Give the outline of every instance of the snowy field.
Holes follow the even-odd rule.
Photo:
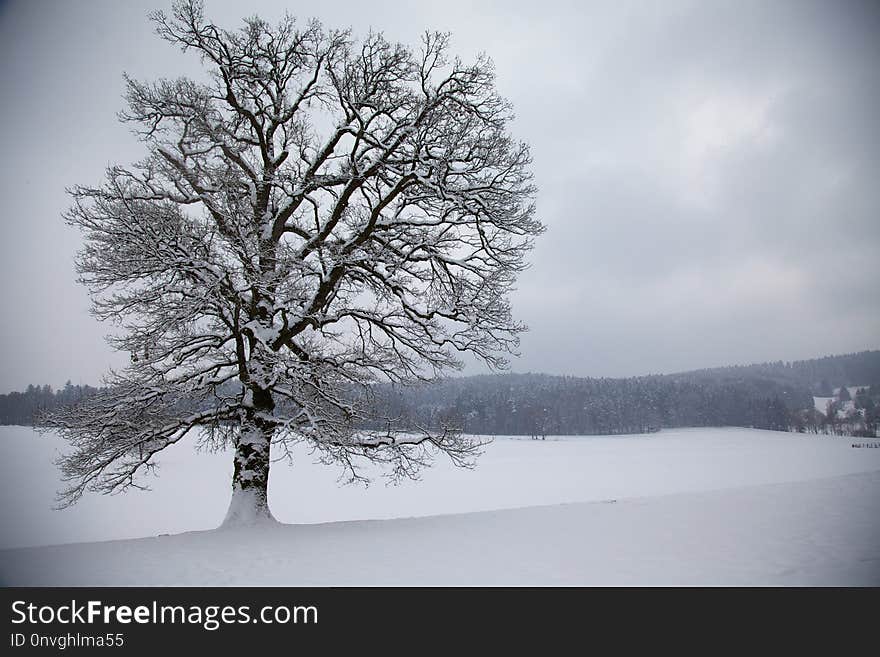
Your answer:
[[[178,445],[164,453],[158,477],[148,480],[154,490],[107,497],[90,495],[70,510],[52,511],[52,500],[59,483],[52,461],[62,446],[57,439],[19,427],[0,427],[3,447],[0,548],[78,543],[0,552],[0,580],[5,584],[78,585],[135,585],[558,584],[703,584],[880,585],[880,449],[852,449],[853,439],[738,429],[688,429],[643,436],[581,437],[542,441],[499,438],[488,446],[475,471],[457,469],[441,459],[421,480],[387,488],[380,479],[369,488],[336,485],[336,469],[315,464],[307,451],[297,452],[294,467],[276,463],[270,483],[270,505],[282,525],[254,530],[209,531],[221,522],[228,502],[231,459],[228,454],[196,454],[190,445]],[[92,543],[138,536],[141,540]]]

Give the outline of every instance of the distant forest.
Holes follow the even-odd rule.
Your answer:
[[[51,410],[59,406],[74,404],[87,397],[96,393],[99,389],[88,385],[73,385],[69,380],[62,389],[54,390],[49,384],[40,386],[31,384],[22,392],[14,392],[0,395],[0,425],[21,425],[26,426],[33,425],[40,412]]]
[[[656,375],[626,378],[585,378],[539,374],[497,374],[444,379],[434,383],[408,387],[377,385],[372,390],[373,402],[381,415],[393,418],[392,429],[453,427],[469,433],[489,435],[573,435],[643,433],[671,427],[733,426],[875,437],[880,413],[880,350],[794,362],[779,362],[706,369],[669,375]],[[29,386],[26,391],[0,395],[0,424],[32,425],[39,412],[72,403],[98,391],[94,387],[69,384],[55,392],[48,386]],[[830,405],[821,413],[814,408],[814,396],[829,398]],[[862,388],[850,396],[847,386]],[[364,428],[384,429],[382,422]]]
[[[641,433],[676,427],[731,426],[849,435],[875,436],[880,408],[880,350],[804,361],[768,363],[707,369],[683,373],[625,378],[585,378],[531,374],[499,374],[446,379],[437,383],[410,388],[383,387],[377,390],[377,404],[399,417],[402,425],[459,427],[467,433],[509,435],[576,435]],[[829,413],[816,411],[813,396],[832,398]],[[847,386],[863,388],[851,400]],[[840,387],[840,399],[834,396]]]

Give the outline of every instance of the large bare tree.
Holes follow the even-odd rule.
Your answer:
[[[206,21],[200,1],[175,3],[172,15],[152,14],[159,37],[199,56],[208,71],[203,81],[180,78],[147,83],[128,79],[124,120],[134,125],[149,152],[137,165],[111,167],[101,187],[75,187],[67,220],[85,235],[77,271],[91,292],[95,316],[122,325],[109,339],[116,348],[131,353],[131,366],[110,375],[102,393],[50,419],[74,448],[60,463],[68,488],[60,494],[63,505],[75,502],[86,490],[111,492],[138,485],[156,454],[197,427],[208,446],[235,445],[233,491],[226,524],[272,518],[266,499],[270,462],[304,440],[327,462],[341,463],[351,479],[361,478],[365,461],[385,462],[392,477],[411,476],[439,450],[461,465],[471,464],[478,445],[448,428],[430,427],[365,432],[363,421],[376,410],[363,390],[379,380],[403,383],[429,379],[457,366],[464,352],[502,368],[523,327],[512,319],[507,295],[542,224],[535,219],[528,147],[509,136],[510,105],[496,92],[491,62],[482,56],[470,65],[449,57],[447,34],[427,33],[416,51],[372,33],[358,42],[348,33],[285,17],[276,26],[254,17],[232,32]]]

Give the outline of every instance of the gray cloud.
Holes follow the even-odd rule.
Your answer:
[[[455,48],[466,57],[484,49],[496,61],[499,87],[515,103],[517,134],[532,144],[542,217],[548,226],[514,297],[516,314],[530,326],[514,369],[588,375],[626,375],[768,359],[794,359],[880,346],[880,215],[880,134],[875,113],[880,97],[880,11],[874,2],[725,2],[480,3],[454,2],[415,7],[407,3],[336,3],[325,9],[306,3],[257,2],[249,10],[274,19],[285,9],[363,33],[371,26],[412,44],[424,28],[453,31]],[[75,283],[72,261],[79,237],[61,223],[65,186],[98,181],[106,164],[138,158],[139,146],[114,117],[121,106],[122,70],[146,78],[198,73],[197,64],[154,38],[144,16],[156,2],[118,3],[108,1],[84,3],[13,2],[0,6],[0,87],[3,91],[2,158],[2,333],[5,353],[0,389],[17,389],[30,382],[96,381],[107,365],[124,363],[100,339],[108,329],[86,315],[87,297]],[[228,26],[239,23],[241,3],[207,0],[209,13]]]

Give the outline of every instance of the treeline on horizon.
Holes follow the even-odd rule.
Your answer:
[[[467,433],[494,435],[593,435],[650,433],[664,428],[734,426],[774,430],[861,436],[875,436],[880,408],[880,385],[867,386],[855,399],[852,414],[843,416],[842,403],[834,399],[832,412],[827,415],[814,409],[812,396],[807,386],[796,386],[755,378],[746,378],[734,380],[659,376],[624,379],[584,379],[533,374],[504,374],[445,380],[437,384],[413,389],[387,388],[378,394],[377,405],[389,409],[403,427],[457,427]],[[368,428],[381,429],[381,424],[377,423]]]
[[[13,425],[32,426],[41,412],[53,410],[58,407],[74,404],[89,396],[94,394],[100,389],[87,385],[73,385],[69,380],[62,389],[55,390],[49,385],[28,385],[24,391],[5,394],[0,395],[0,425]]]
[[[674,427],[727,426],[875,436],[880,405],[880,350],[803,361],[767,363],[716,368],[674,374],[621,378],[587,378],[538,374],[496,374],[443,379],[434,383],[408,387],[377,385],[372,390],[378,416],[393,418],[393,429],[454,427],[468,433],[491,435],[574,435],[644,433]],[[78,401],[98,391],[97,387],[67,384],[57,392],[49,386],[29,386],[25,391],[0,395],[0,424],[32,425],[42,412]],[[841,386],[862,386],[866,389],[849,406],[849,417],[836,410],[827,416],[814,410],[813,396],[829,397]],[[386,429],[386,419],[363,428]]]
[[[580,435],[646,433],[669,427],[736,426],[775,430],[875,436],[880,408],[880,351],[865,352],[793,362],[777,362],[706,369],[667,375],[654,375],[626,378],[587,378],[538,374],[496,374],[444,379],[436,383],[412,387],[376,386],[376,403],[405,428],[454,426],[467,433],[490,435]],[[837,389],[848,386],[865,387],[846,411],[837,399],[829,415],[815,410],[813,397],[832,397]],[[380,422],[368,428],[382,429]]]

